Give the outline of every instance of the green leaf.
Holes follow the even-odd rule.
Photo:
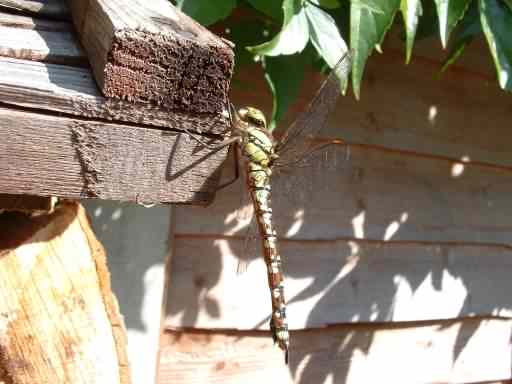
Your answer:
[[[283,18],[282,1],[276,0],[246,0],[252,7],[272,18],[275,20],[281,21]]]
[[[351,31],[350,36],[352,55],[352,79],[355,96],[359,100],[360,90],[360,85],[366,62],[373,49],[381,44],[386,32],[390,27],[396,12],[399,8],[400,4],[400,0],[352,0],[351,5]]]
[[[444,48],[446,47],[449,37],[451,33],[459,21],[461,20],[470,4],[471,0],[434,0],[436,4],[438,16],[439,24],[439,30],[442,44]]]
[[[506,3],[510,10],[512,10],[512,0],[504,0],[505,4]]]
[[[178,8],[185,13],[193,18],[200,23],[206,26],[210,25],[227,17],[236,6],[238,0],[218,0],[214,1],[208,0],[179,0],[176,2]]]
[[[309,25],[310,35],[311,42],[317,51],[327,64],[332,68],[337,64],[340,59],[348,50],[347,46],[339,31],[335,21],[327,12],[313,5],[306,4],[305,9]],[[347,84],[347,79],[340,79],[342,88],[345,89]]]
[[[304,49],[309,39],[309,34],[308,23],[303,4],[303,0],[284,0],[283,5],[284,19],[281,31],[271,40],[265,43],[255,46],[246,48],[255,54],[270,56],[284,55],[288,55],[300,52]]]
[[[295,54],[295,55],[272,57],[264,57],[265,78],[273,94],[273,112],[271,121],[269,125],[269,130],[273,130],[276,126],[277,122],[282,118],[289,107],[298,95],[302,81],[304,77],[306,61],[301,57],[302,55]]]
[[[422,5],[420,0],[401,0],[400,9],[404,20],[406,35],[406,63],[410,62],[411,55],[414,42],[419,19],[423,12]]]
[[[492,55],[494,60],[500,87],[512,92],[512,11],[500,0],[479,0],[482,27],[485,35]]]
[[[467,11],[465,16],[460,23],[458,27],[454,32],[453,41],[448,54],[440,71],[443,72],[458,59],[465,49],[468,44],[478,35],[482,33],[482,29],[480,19],[477,0],[474,0]]]
[[[320,7],[324,9],[335,9],[340,7],[340,1],[338,0],[309,0],[309,2]]]

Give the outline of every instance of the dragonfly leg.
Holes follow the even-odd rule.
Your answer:
[[[217,150],[233,143],[240,141],[240,140],[239,136],[237,136],[231,137],[219,143],[213,144],[208,143],[201,139],[191,132],[189,130],[185,129],[185,133],[189,136],[194,140],[199,143],[202,147],[207,148],[213,150]]]
[[[233,153],[235,164],[235,168],[234,177],[230,180],[224,183],[217,187],[216,192],[232,184],[238,180],[240,176],[239,162],[238,159],[238,151],[234,148]]]

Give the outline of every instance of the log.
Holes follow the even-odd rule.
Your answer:
[[[161,0],[146,2],[139,0],[68,0],[76,29],[82,44],[87,52],[95,78],[104,95],[134,102],[152,103],[171,109],[182,110],[197,113],[219,113],[225,109],[234,61],[233,45],[219,38],[179,11],[167,1]]]
[[[63,20],[68,20],[70,17],[69,10],[64,1],[60,0],[0,0],[0,9],[12,10],[41,17]]]
[[[395,325],[367,324],[328,327],[324,329],[291,332],[290,366],[283,365],[282,351],[274,345],[268,332],[232,332],[196,330],[167,331],[161,340],[160,384],[188,384],[211,383],[235,384],[278,383],[284,384],[329,383],[359,384],[374,383],[424,384],[439,383],[487,383],[509,382],[512,351],[510,343],[512,320],[505,320],[481,318]],[[492,351],[492,359],[481,358],[487,351]]]
[[[5,213],[0,216],[0,225],[3,229],[0,233],[0,284],[2,288],[0,299],[1,326],[0,351],[0,381],[8,383],[129,383],[129,369],[126,356],[126,334],[117,303],[110,286],[110,279],[103,248],[93,235],[83,208],[77,203],[67,203],[59,206],[53,214],[31,218],[19,213]]]
[[[203,204],[210,203],[215,194],[222,164],[227,152],[227,146],[216,151],[206,148],[192,141],[188,135],[140,127],[129,127],[117,124],[81,120],[0,108],[0,126],[2,130],[2,139],[0,143],[0,193],[25,194],[71,198],[95,198],[152,203],[166,203],[173,202]]]
[[[168,128],[179,131],[187,131],[202,134],[218,134],[225,131],[229,126],[229,122],[227,113],[211,115],[197,114],[173,111],[169,111],[153,105],[105,98],[99,92],[92,76],[88,69],[23,60],[19,60],[0,57],[0,98],[4,104],[32,109],[57,112],[92,119],[120,121]]]

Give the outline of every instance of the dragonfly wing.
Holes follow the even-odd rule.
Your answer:
[[[276,146],[276,151],[279,157],[275,163],[276,166],[281,166],[299,161],[303,157],[309,153],[315,146],[313,140],[325,125],[328,116],[335,106],[340,94],[340,81],[346,82],[351,67],[350,56],[347,51],[340,59],[320,88],[307,109],[303,111],[295,121],[286,131],[281,139]]]
[[[241,275],[246,272],[248,268],[250,263],[256,258],[260,256],[261,252],[259,248],[260,240],[256,223],[255,217],[253,214],[250,222],[243,237],[243,247],[239,256],[237,267],[237,275]]]
[[[328,145],[324,145],[319,149],[309,153],[298,165],[277,168],[272,177],[272,197],[275,226],[279,237],[303,239],[304,235],[311,236],[315,239],[336,237],[337,233],[351,223],[338,223],[336,217],[340,212],[332,207],[333,202],[340,203],[344,201],[346,196],[341,191],[350,193],[350,186],[345,186],[344,182],[352,174],[350,147],[338,141],[333,141]],[[329,225],[315,219],[323,216],[333,218]],[[286,261],[287,255],[285,251],[282,258]],[[311,225],[317,221],[319,225]]]

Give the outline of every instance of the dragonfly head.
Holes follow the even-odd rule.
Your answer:
[[[241,120],[246,123],[253,125],[259,128],[266,129],[267,125],[266,124],[266,120],[264,114],[259,110],[255,108],[251,107],[247,107],[239,109],[238,114]]]

